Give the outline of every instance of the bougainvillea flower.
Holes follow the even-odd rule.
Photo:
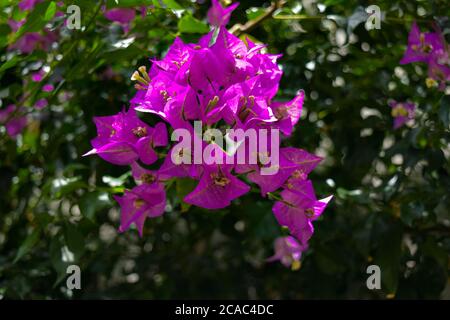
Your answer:
[[[174,78],[173,76],[177,74],[181,66],[189,59],[190,51],[192,49],[192,46],[186,44],[177,36],[169,49],[165,57],[161,60],[157,60],[155,59],[151,60],[153,63],[152,67],[149,72],[149,76],[153,79],[161,70],[169,77]]]
[[[43,34],[36,32],[30,32],[26,33],[20,38],[16,42],[9,46],[9,49],[17,49],[23,53],[30,53],[38,48],[43,50],[48,51],[52,44],[56,41],[57,37],[56,33],[45,29]],[[17,21],[12,19],[8,19],[8,24],[14,33],[18,31],[18,29],[27,21],[24,19]],[[32,80],[38,82],[38,81],[39,80]]]
[[[34,51],[42,42],[42,37],[39,33],[35,32],[31,32],[33,33],[27,33],[18,40],[12,45],[9,47],[12,49],[17,49],[23,53],[30,53]]]
[[[268,169],[275,164],[268,163],[270,154],[266,151],[267,154],[261,153],[257,153],[258,159],[257,164],[237,164],[235,171],[239,174],[245,174],[249,180],[255,183],[260,187],[262,196],[265,196],[268,192],[272,192],[278,189],[282,186],[295,170],[295,164],[287,159],[284,155],[283,149],[281,149],[279,153],[278,160],[273,169],[276,174],[265,174],[261,171],[264,168]],[[264,158],[264,162],[260,160]]]
[[[273,256],[267,259],[268,262],[279,261],[286,267],[290,267],[294,270],[298,270],[300,266],[300,261],[303,251],[307,250],[307,246],[301,244],[294,238],[290,236],[286,236],[284,237],[278,237],[274,242],[274,250],[275,252]]]
[[[430,32],[424,33],[420,32],[418,25],[414,22],[408,37],[408,46],[406,51],[403,57],[400,62],[400,64],[406,64],[414,62],[424,62],[429,63],[432,53],[446,50],[442,35],[438,33],[434,32]]]
[[[182,178],[189,177],[194,179],[198,179],[201,175],[203,171],[203,166],[194,163],[193,158],[193,153],[192,148],[179,148],[173,147],[168,153],[163,163],[158,171],[159,175],[164,178],[174,178],[172,177]],[[190,164],[186,164],[181,162],[175,162],[171,159],[176,157],[181,159],[186,156],[190,159]],[[176,156],[172,155],[177,152]]]
[[[289,181],[296,180],[307,180],[309,173],[314,170],[314,168],[324,159],[308,152],[306,150],[291,147],[287,147],[280,150],[286,159],[295,165],[295,169],[290,177]]]
[[[277,167],[272,169],[276,172],[274,175],[264,174],[260,169],[270,167],[270,163],[264,165],[260,163],[256,164],[236,164],[235,169],[236,173],[241,174],[247,173],[247,178],[251,181],[255,183],[260,187],[262,196],[265,196],[268,192],[272,192],[278,189],[288,181],[292,182],[295,180],[306,180],[309,174],[318,164],[323,159],[315,155],[309,153],[301,149],[289,147],[279,149],[279,158]]]
[[[281,193],[282,201],[277,201],[273,207],[273,212],[280,225],[288,227],[292,235],[298,239],[302,245],[306,245],[314,231],[312,223],[315,220],[319,217],[326,207],[332,196],[330,196],[321,200],[317,200],[314,191],[311,181],[306,180],[304,181],[296,181],[288,186]]]
[[[149,170],[142,167],[137,163],[135,161],[131,166],[132,171],[132,175],[136,182],[140,184],[150,184],[159,183],[160,179],[157,171]]]
[[[391,114],[394,118],[394,126],[393,124],[394,129],[398,129],[410,120],[414,119],[416,106],[414,103],[408,102],[401,102],[391,101],[388,105],[392,108],[391,113]]]
[[[44,30],[44,35],[37,32],[32,32],[26,33],[19,39],[13,44],[8,49],[17,49],[23,53],[30,53],[37,49],[48,51],[51,47],[52,44],[56,41],[57,37],[55,33],[48,30]]]
[[[11,137],[14,138],[20,133],[27,124],[27,119],[15,105],[9,105],[4,109],[0,111],[0,122],[5,126],[7,134]]]
[[[112,8],[114,9],[107,10],[104,15],[108,19],[112,21],[117,22],[121,24],[126,24],[133,20],[135,17],[135,10],[130,8]]]
[[[98,136],[94,139],[91,142],[94,149],[84,155],[97,154],[105,160],[118,165],[128,165],[140,158],[143,163],[148,164],[154,163],[159,158],[154,149],[156,147],[167,145],[168,140],[166,128],[163,123],[158,123],[153,129],[138,118],[135,111],[129,108],[128,112],[122,112],[113,116],[99,117],[93,118],[97,128]]]
[[[227,101],[226,107],[222,111],[222,117],[226,122],[231,124],[236,128],[250,128],[259,123],[264,122],[273,122],[277,120],[272,115],[272,110],[268,107],[266,97],[257,95],[254,91],[260,81],[259,75],[248,80],[230,87],[226,92],[231,97],[225,101]]]
[[[147,164],[151,164],[158,160],[158,156],[154,149],[155,147],[159,147],[167,145],[168,141],[167,131],[166,127],[164,123],[160,122],[161,123],[156,124],[154,128],[146,132],[138,133],[142,136],[135,144],[139,157],[143,163]],[[138,134],[135,129],[134,134]]]
[[[31,78],[33,82],[41,82],[45,75],[45,74],[44,70],[41,69],[40,71],[36,72],[31,75]]]
[[[36,4],[42,1],[43,0],[22,0],[18,5],[21,11],[22,9],[22,11],[31,10],[29,11],[33,10]]]
[[[123,112],[113,116],[97,117],[94,118],[94,122],[97,128],[97,132],[98,136],[91,141],[91,145],[95,148],[84,155],[97,154],[106,161],[119,165],[126,165],[132,163],[138,159],[138,155],[136,150],[133,145],[134,139],[133,142],[128,142],[124,134],[119,134],[120,131],[126,131],[123,119],[127,113]],[[142,127],[147,131],[147,127],[144,123]]]
[[[35,106],[36,109],[41,109],[45,108],[48,104],[48,101],[44,98],[43,98],[36,101]]]
[[[9,26],[13,32],[17,32],[18,29],[22,26],[23,26],[26,21],[27,20],[23,19],[19,21],[14,20],[9,18],[8,23]]]
[[[234,11],[239,5],[239,3],[234,3],[227,7],[224,7],[221,5],[219,0],[212,0],[212,5],[210,9],[208,10],[207,15],[208,21],[210,25],[216,26],[218,27],[227,25],[230,19],[232,11]]]
[[[10,120],[6,125],[7,132],[9,136],[14,137],[16,137],[26,126],[28,122],[26,117],[24,116],[17,116]]]
[[[112,141],[108,143],[97,148],[93,149],[84,155],[85,156],[96,154],[100,156],[104,160],[117,165],[127,165],[132,163],[137,160],[139,157],[136,150],[133,145],[127,142],[123,141]]]
[[[277,60],[281,55],[264,54],[259,51],[258,47],[255,47],[256,50],[250,49],[247,54],[246,61],[251,65],[251,69],[255,72],[260,75],[259,78],[260,80],[258,85],[253,92],[258,95],[263,95],[267,97],[268,101],[272,100],[275,96],[278,91],[279,83],[282,73],[277,64]]]
[[[135,9],[129,8],[114,8],[109,10],[105,11],[104,15],[107,19],[111,21],[116,22],[121,25],[125,33],[128,33],[131,21],[133,21],[135,17],[136,14]]]
[[[43,91],[46,92],[50,92],[54,90],[54,86],[51,84],[45,84],[42,88]]]
[[[175,128],[182,128],[187,126],[187,118],[189,110],[187,106],[193,108],[197,105],[194,97],[188,95],[187,92],[188,88],[181,87],[175,83],[171,83],[169,79],[163,74],[155,78],[152,85],[149,86],[145,94],[137,95],[130,101],[137,111],[147,113],[152,113],[157,115],[165,121]],[[166,85],[170,82],[170,86]]]
[[[224,49],[224,46],[232,53],[235,58],[237,58],[236,63],[238,67],[240,61],[237,60],[245,60],[250,53],[249,49],[245,43],[240,39],[222,27],[219,31],[217,38],[214,41],[214,32],[210,32],[200,38],[198,44],[191,46],[196,49],[196,45],[203,48],[210,47],[219,41],[217,40],[221,41],[219,45],[221,49]]]
[[[276,125],[280,130],[283,133],[288,136],[291,134],[294,127],[300,119],[302,108],[304,100],[304,92],[300,91],[298,95],[292,100],[288,102],[273,102],[270,106],[272,109],[275,117],[278,121]]]
[[[155,7],[152,5],[150,6],[140,6],[139,10],[141,14],[141,17],[144,18],[147,16],[148,9]]]
[[[216,165],[210,166],[205,165],[203,173],[198,185],[193,191],[184,198],[184,202],[208,209],[220,209],[230,205],[231,201],[250,191],[250,187],[230,173],[232,167],[228,166],[220,166]]]
[[[3,123],[7,122],[12,116],[12,115],[16,109],[16,106],[11,104],[12,105],[9,105],[5,108],[4,109],[0,109],[0,122]]]
[[[159,184],[143,184],[133,188],[132,190],[126,190],[123,196],[114,196],[115,199],[121,207],[121,224],[119,230],[121,232],[128,230],[133,223],[135,224],[141,236],[143,231],[144,222],[147,217],[151,217],[151,218],[160,216],[164,213],[166,200],[166,196],[163,185]]]
[[[444,91],[447,83],[450,81],[450,60],[448,52],[442,52],[433,54],[428,64],[428,71],[427,86],[431,87],[435,84],[439,89],[439,90]]]

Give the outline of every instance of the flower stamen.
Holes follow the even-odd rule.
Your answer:
[[[151,80],[148,74],[145,66],[142,66],[138,68],[139,71],[144,78],[147,82],[151,82]]]
[[[135,200],[134,201],[133,205],[136,209],[140,209],[145,203],[145,201],[139,198]]]
[[[133,134],[138,138],[141,138],[147,135],[147,129],[144,127],[137,127],[132,130]]]
[[[230,182],[230,180],[221,173],[213,173],[212,172],[211,177],[213,180],[215,185],[223,187],[227,186]]]
[[[142,84],[146,86],[150,85],[149,84],[149,82],[141,76],[139,72],[137,71],[136,71],[132,74],[131,79],[133,81],[137,81]]]
[[[142,174],[140,178],[144,183],[151,184],[156,181],[156,176],[152,174],[147,173],[143,173],[145,174]]]

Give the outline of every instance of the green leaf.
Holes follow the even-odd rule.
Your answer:
[[[180,10],[184,8],[174,0],[162,0],[163,5],[167,8],[169,9],[176,10]]]
[[[7,35],[11,32],[11,28],[6,24],[0,24],[0,48],[2,48],[8,44],[8,40]]]
[[[65,227],[65,231],[64,235],[67,247],[74,255],[76,260],[78,260],[82,255],[84,251],[85,247],[85,243],[83,235],[80,232],[77,228],[77,227],[71,224],[67,224]]]
[[[118,177],[104,176],[102,177],[102,181],[106,184],[107,184],[111,187],[115,187],[122,186],[124,185],[126,180],[131,176],[131,172],[129,171]]]
[[[98,211],[111,205],[109,198],[107,193],[103,192],[86,192],[81,198],[79,202],[81,214],[90,220],[95,222],[95,215]]]
[[[424,244],[422,245],[422,249],[425,254],[435,259],[440,265],[444,270],[446,270],[448,265],[448,254],[444,248],[443,246],[439,246],[437,242],[432,237],[428,237]]]
[[[7,61],[3,64],[1,65],[0,69],[0,73],[15,66],[20,60],[18,56],[14,56],[13,58]]]
[[[401,250],[401,246],[403,234],[401,225],[397,223],[390,223],[388,226],[386,231],[381,234],[379,238],[380,240],[375,256],[374,263],[379,266],[381,270],[382,288],[389,295],[395,294],[398,286],[400,268]]]
[[[52,1],[49,5],[45,13],[44,18],[45,21],[50,21],[54,16],[56,12],[56,7],[57,9],[56,3]]]
[[[15,42],[20,38],[26,33],[31,32],[37,32],[42,30],[47,22],[46,20],[41,17],[45,16],[46,12],[49,6],[47,3],[43,2],[38,4],[35,8],[27,17],[25,24],[15,33],[9,38],[9,43],[11,44]]]
[[[175,10],[180,10],[185,9],[174,0],[152,0],[152,3],[154,7],[159,8]]]
[[[38,241],[41,233],[41,230],[38,228],[33,230],[33,232],[29,235],[27,237],[18,250],[15,258],[13,262],[14,264],[18,261],[34,247]]]
[[[176,189],[177,197],[180,201],[181,205],[181,212],[187,212],[190,207],[191,206],[183,201],[183,200],[185,196],[194,190],[195,187],[197,183],[196,181],[191,179],[186,178],[184,179],[177,179],[176,182]]]
[[[416,220],[421,218],[423,213],[425,210],[424,205],[421,203],[413,201],[409,201],[408,203],[404,203],[401,207],[401,215],[400,217],[403,222],[408,226],[413,226],[413,225]]]
[[[204,23],[196,19],[195,19],[190,13],[185,15],[179,20],[178,24],[178,28],[181,33],[207,33],[209,30],[208,26]]]
[[[345,271],[345,260],[339,255],[339,251],[335,250],[330,247],[321,245],[316,249],[314,257],[317,265],[320,270],[324,273],[329,275],[333,275]]]
[[[440,107],[438,114],[440,119],[444,125],[444,126],[448,128],[450,123],[450,96],[444,96],[442,99]]]
[[[137,56],[138,56],[143,52],[135,45],[133,44],[126,48],[120,48],[108,51],[105,51],[100,58],[105,60],[108,63],[113,63],[117,61],[123,61],[130,60]]]
[[[75,191],[79,189],[83,189],[87,188],[87,184],[83,181],[81,177],[75,177],[69,178],[61,177],[63,178],[58,178],[53,180],[52,185],[52,192],[55,196],[55,198],[60,198]]]
[[[265,13],[265,9],[263,8],[252,7],[246,10],[247,19],[249,20],[253,20],[260,16],[261,15]]]
[[[57,277],[53,285],[55,287],[67,276],[66,272],[67,268],[73,262],[64,261],[63,256],[63,251],[65,247],[62,245],[60,239],[54,239],[50,244],[49,250],[50,256],[50,260],[54,269],[57,273]]]
[[[144,6],[148,6],[153,4],[153,1],[151,0],[107,0],[107,8],[122,7],[131,7]]]

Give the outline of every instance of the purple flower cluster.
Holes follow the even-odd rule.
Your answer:
[[[24,11],[29,11],[33,10],[37,3],[42,2],[42,0],[22,0],[18,5],[21,10]]]
[[[109,9],[105,6],[103,6],[102,9],[104,17],[110,21],[114,22],[120,25],[125,33],[129,32],[132,21],[136,18],[136,8],[123,8],[117,7]],[[148,6],[144,6],[144,5],[137,8],[143,19],[147,14],[148,9],[155,7],[152,5]]]
[[[426,82],[428,87],[437,86],[440,90],[444,90],[447,82],[450,81],[450,65],[449,50],[444,38],[440,32],[421,32],[417,24],[414,22],[408,37],[408,46],[406,51],[400,62],[402,64],[407,64],[415,62],[423,62],[428,64],[428,77]]]
[[[322,213],[331,197],[318,201],[308,175],[322,159],[298,148],[285,147],[279,148],[279,161],[277,173],[273,175],[261,174],[265,164],[229,162],[219,164],[195,163],[177,163],[172,160],[175,153],[192,160],[195,148],[186,147],[181,149],[169,145],[166,123],[170,130],[183,129],[194,137],[192,145],[199,143],[202,151],[213,146],[214,157],[233,158],[237,154],[231,155],[212,143],[197,136],[192,125],[193,121],[200,121],[208,128],[256,129],[279,130],[285,136],[289,136],[300,117],[304,96],[303,90],[290,102],[274,101],[282,73],[276,62],[279,56],[263,53],[264,46],[255,44],[249,40],[245,43],[223,28],[217,28],[201,38],[197,44],[186,44],[178,37],[162,60],[152,60],[151,68],[140,67],[132,76],[137,92],[131,101],[129,110],[112,116],[93,118],[99,135],[92,141],[93,149],[86,154],[97,154],[105,160],[117,165],[130,165],[138,185],[120,197],[115,197],[122,209],[121,231],[127,230],[134,222],[141,233],[146,217],[155,217],[163,214],[165,206],[165,186],[170,179],[189,178],[198,181],[197,187],[183,199],[185,203],[209,209],[218,209],[226,207],[234,200],[250,191],[250,183],[257,184],[262,194],[276,200],[273,211],[280,224],[287,227],[305,249],[313,231],[312,223]],[[137,117],[140,112],[158,116],[162,120],[152,127]],[[145,166],[155,164],[160,158],[162,163],[157,170],[148,170]],[[240,147],[249,147],[245,141]]]
[[[136,12],[134,8],[114,8],[107,10],[104,7],[104,16],[109,20],[118,23],[123,29],[125,33],[129,32],[131,22],[135,19]]]
[[[17,50],[25,54],[29,54],[36,50],[41,50],[46,51],[50,50],[52,44],[58,40],[58,32],[49,30],[46,26],[41,32],[27,32],[22,36],[14,43],[9,46],[8,50]],[[42,2],[42,0],[23,0],[17,5],[21,11],[33,11],[36,5]],[[8,19],[8,24],[10,28],[13,33],[17,32],[19,28],[23,26],[27,20],[25,17],[24,19],[17,21],[13,19]],[[65,5],[62,1],[57,2],[58,9],[55,15],[58,16],[63,16],[64,14],[59,8]]]
[[[22,53],[27,54],[31,53],[35,50],[39,49],[44,51],[48,51],[53,43],[57,41],[58,37],[56,33],[45,28],[44,28],[43,32],[28,32],[26,33],[14,43],[9,46],[9,50],[18,50]],[[25,20],[17,21],[13,20],[9,20],[8,23],[10,27],[13,32],[17,32],[20,27],[25,23]]]
[[[33,109],[24,107],[25,102],[28,98],[30,94],[24,93],[15,104],[11,104],[0,110],[0,125],[4,126],[8,135],[12,138],[14,138],[22,132],[29,122],[29,115]],[[40,110],[48,106],[48,102],[47,98],[48,94],[54,90],[53,84],[47,83],[42,86],[41,92],[38,96],[39,98],[34,104],[34,110]],[[37,72],[31,73],[30,78],[23,79],[24,87],[31,81],[34,82],[39,82],[43,81],[45,74],[44,70],[42,69]]]

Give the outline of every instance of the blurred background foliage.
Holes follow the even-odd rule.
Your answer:
[[[334,194],[335,198],[320,220],[315,223],[316,233],[298,271],[292,271],[277,263],[266,263],[265,259],[273,254],[273,240],[282,233],[271,212],[272,201],[255,194],[247,195],[226,209],[212,212],[197,208],[180,208],[179,195],[186,187],[182,180],[169,190],[170,203],[164,217],[147,220],[143,237],[139,238],[136,229],[118,235],[119,210],[111,195],[133,185],[127,168],[112,165],[96,157],[82,158],[96,132],[92,117],[115,114],[128,104],[135,91],[129,77],[139,65],[149,65],[149,58],[162,56],[177,35],[186,41],[195,41],[209,29],[205,20],[210,1],[164,0],[118,0],[118,6],[153,5],[145,16],[137,15],[128,33],[102,16],[102,1],[64,1],[61,11],[71,4],[80,5],[83,30],[69,30],[64,25],[64,17],[52,17],[52,1],[43,1],[30,13],[19,11],[16,1],[0,1],[0,96],[2,109],[12,103],[21,103],[28,113],[28,126],[13,140],[0,128],[0,297],[9,299],[124,298],[164,299],[169,298],[256,298],[323,299],[449,298],[450,200],[449,95],[425,86],[426,66],[421,64],[400,65],[412,21],[417,20],[422,30],[432,30],[434,20],[449,40],[449,1],[384,1],[322,0],[286,1],[283,7],[252,27],[240,31],[241,35],[268,44],[268,52],[284,54],[279,62],[284,72],[279,93],[279,99],[290,99],[300,87],[307,92],[303,115],[289,144],[326,157],[311,176],[319,196]],[[7,48],[19,37],[7,24],[8,19],[26,16],[28,21],[21,32],[39,31],[46,26],[60,35],[48,52],[37,49],[28,55]],[[410,100],[418,104],[415,124],[393,131],[388,99]],[[267,11],[271,2],[242,0],[228,26],[255,20]],[[379,30],[366,31],[361,15],[366,6],[376,3],[387,16]],[[66,290],[66,266],[77,263],[82,269],[82,290]],[[370,291],[366,286],[366,268],[372,264],[380,265],[382,273],[382,289]],[[44,65],[50,71],[41,84],[25,80]],[[32,106],[41,97],[47,98],[50,105],[39,111]],[[45,93],[40,89],[45,81],[55,84],[54,92]]]

